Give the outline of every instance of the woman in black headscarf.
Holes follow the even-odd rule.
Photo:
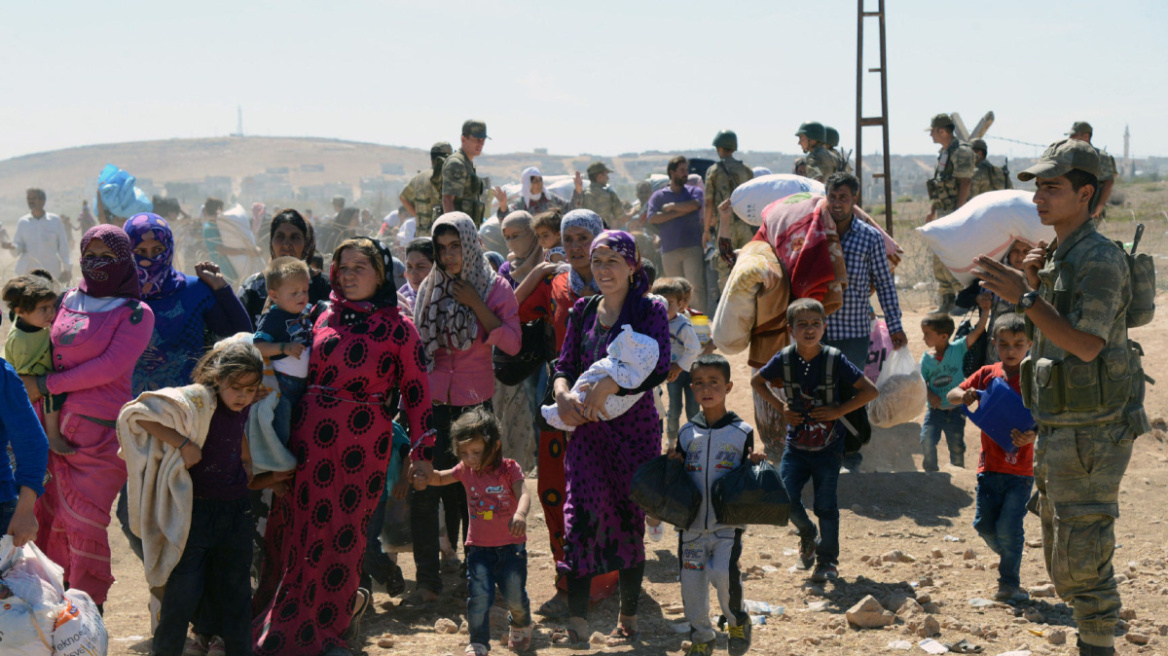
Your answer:
[[[295,257],[309,263],[315,251],[315,234],[312,225],[307,222],[299,212],[293,209],[287,209],[280,212],[271,222],[270,235],[270,259],[285,256]],[[257,272],[249,277],[242,283],[239,297],[254,325],[258,322],[268,296],[265,279],[262,272]],[[309,289],[309,300],[310,304],[328,300],[330,291],[330,283],[322,271],[311,274]]]

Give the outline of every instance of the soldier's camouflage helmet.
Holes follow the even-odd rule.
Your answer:
[[[731,150],[737,150],[738,146],[736,133],[731,130],[721,130],[715,137],[712,145],[716,148],[723,148]]]
[[[1090,123],[1083,121],[1080,121],[1073,123],[1071,131],[1066,133],[1068,136],[1078,134],[1093,135],[1093,128]]]
[[[822,123],[812,121],[802,123],[795,134],[797,136],[801,136],[806,135],[808,139],[820,142],[826,142],[826,133],[825,128]]]
[[[946,128],[952,130],[955,128],[955,122],[949,114],[945,113],[941,113],[934,116],[931,120],[930,127],[925,129],[926,132],[930,132],[936,128]]]
[[[982,139],[977,139],[970,142],[970,147],[972,150],[981,152],[984,155],[988,154],[988,148],[986,142]]]
[[[838,146],[840,139],[839,131],[830,126],[824,126],[826,140],[824,141],[830,148],[834,148]]]
[[[453,148],[449,142],[442,141],[434,143],[430,151],[431,157],[440,156],[450,156],[453,152]]]

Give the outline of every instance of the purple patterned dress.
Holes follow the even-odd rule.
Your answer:
[[[575,325],[576,317],[581,316],[590,299],[578,299],[568,326],[556,372],[573,381],[595,361],[606,356],[607,345],[625,323],[631,324],[635,332],[657,339],[660,354],[656,368],[638,391],[649,391],[625,414],[612,420],[587,423],[576,428],[569,439],[565,456],[566,481],[564,561],[556,565],[561,574],[577,577],[589,576],[633,567],[644,560],[644,513],[630,498],[631,478],[641,465],[661,453],[662,424],[652,397],[652,389],[664,381],[670,367],[670,339],[666,308],[659,302],[643,296],[626,303],[616,326],[606,330],[593,311],[580,331]]]

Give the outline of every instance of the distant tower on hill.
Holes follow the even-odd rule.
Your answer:
[[[231,134],[232,137],[238,137],[242,138],[244,135],[243,131],[242,108],[240,104],[237,108],[237,131]]]
[[[1134,174],[1134,164],[1131,158],[1130,147],[1130,133],[1129,126],[1125,123],[1124,144],[1124,161],[1125,173],[1128,177],[1132,177]]]

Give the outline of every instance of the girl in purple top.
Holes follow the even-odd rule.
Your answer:
[[[66,292],[51,329],[55,371],[44,376],[25,378],[30,400],[35,401],[47,394],[69,393],[61,412],[61,434],[75,452],[67,456],[51,453],[48,467],[53,479],[35,508],[39,527],[36,543],[47,556],[65,568],[65,579],[72,587],[85,591],[101,607],[113,582],[107,529],[115,496],[127,479],[126,463],[119,457],[115,423],[122,405],[131,400],[131,379],[135,365],[150,340],[155,318],[149,306],[140,301],[140,288],[127,234],[115,225],[99,225],[86,232],[81,241],[81,267],[83,278],[78,288]]]
[[[567,488],[565,501],[564,558],[556,567],[567,579],[570,620],[567,627],[553,635],[553,642],[575,646],[588,640],[587,623],[591,578],[598,574],[619,570],[620,614],[617,627],[610,635],[610,645],[637,641],[637,604],[644,572],[644,513],[629,498],[632,473],[661,451],[662,426],[651,394],[645,394],[626,414],[608,421],[602,413],[608,395],[646,392],[665,381],[670,367],[670,338],[666,308],[660,301],[647,296],[649,285],[634,238],[627,232],[608,230],[596,237],[591,246],[591,269],[601,295],[577,301],[572,311],[554,378],[557,405],[563,421],[578,428],[569,436],[565,459]],[[570,390],[576,378],[598,359],[605,357],[607,345],[627,323],[638,333],[657,339],[660,357],[652,373],[638,389],[622,389],[609,377],[579,397]]]

